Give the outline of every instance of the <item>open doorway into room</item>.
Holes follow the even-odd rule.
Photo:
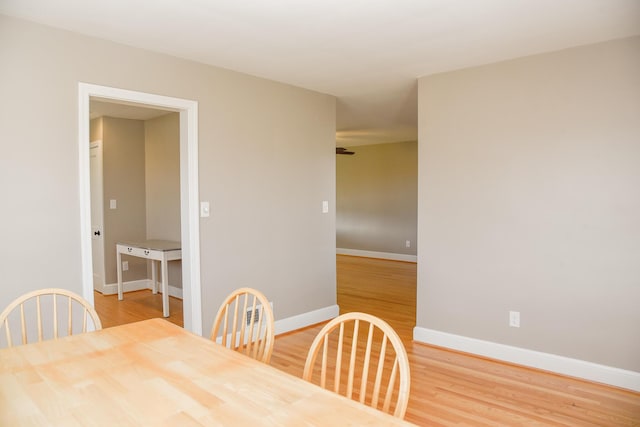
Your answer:
[[[417,140],[403,142],[360,144],[336,150],[336,203],[337,301],[341,313],[353,311],[364,311],[376,315],[389,323],[404,340],[411,341],[416,322],[417,268],[417,207],[418,197]]]
[[[179,113],[170,111],[90,99],[90,126],[92,262],[93,268],[95,305],[104,327],[108,327],[161,316],[164,310],[163,292],[157,263],[145,258],[121,254],[120,273],[117,268],[116,244],[122,242],[173,242],[173,246],[180,248],[180,144]],[[169,321],[183,327],[181,259],[167,262]],[[118,301],[117,294],[118,273],[121,278],[126,297]]]
[[[173,208],[173,218],[151,219],[147,225],[146,212],[150,203],[145,199],[140,210],[145,211],[145,221],[135,227],[141,235],[155,237],[165,221],[175,224],[173,237],[180,240],[182,248],[182,265],[177,280],[182,282],[182,311],[174,307],[173,315],[182,315],[184,327],[198,334],[202,332],[200,290],[198,191],[197,170],[197,103],[193,101],[107,87],[79,83],[79,138],[81,182],[81,207],[83,286],[83,297],[94,303],[94,287],[98,285],[105,294],[112,285],[109,271],[111,262],[102,262],[105,266],[103,280],[94,277],[94,269],[100,277],[100,258],[96,261],[93,256],[94,251],[92,247],[96,230],[103,237],[108,236],[109,230],[100,230],[98,225],[92,225],[91,204],[91,161],[90,148],[93,135],[96,142],[100,140],[104,150],[105,142],[103,137],[98,139],[91,125],[91,107],[105,111],[111,109],[122,111],[129,110],[129,116],[109,120],[114,122],[123,121],[126,126],[137,120],[133,112],[155,115],[151,120],[172,122],[178,128],[175,132],[179,140],[173,156],[179,158],[174,176],[174,198],[179,204]],[[121,169],[115,168],[114,174],[126,176],[124,168],[135,168],[135,163],[130,162],[128,147],[124,147]],[[118,199],[111,194],[103,194],[103,212],[118,208]],[[156,194],[153,203],[167,203],[162,194]],[[151,180],[160,181],[166,178],[156,173]],[[104,247],[104,253],[115,252],[115,248]],[[129,182],[131,186],[145,187],[145,184]],[[142,259],[144,266],[135,267],[147,271],[146,262]],[[146,176],[147,170],[136,172]],[[103,117],[118,115],[112,112]],[[163,131],[155,132],[162,137]],[[134,128],[140,124],[133,123]],[[173,279],[170,271],[168,277]],[[157,314],[162,315],[161,309]]]

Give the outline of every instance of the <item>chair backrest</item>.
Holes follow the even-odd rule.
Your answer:
[[[367,313],[352,312],[336,317],[322,328],[312,343],[308,353],[303,374],[304,379],[364,404],[391,414],[400,418],[404,418],[408,403],[410,388],[410,373],[408,357],[405,348],[396,332],[384,321]]]
[[[273,350],[275,340],[274,335],[274,315],[269,301],[261,292],[251,288],[240,288],[231,293],[220,306],[215,319],[211,333],[211,339],[216,341],[227,347],[240,352],[262,362],[269,363]]]
[[[9,304],[0,315],[0,328],[4,329],[6,338],[6,344],[9,348],[16,344],[13,338],[13,334],[19,331],[21,336],[20,344],[26,344],[35,341],[39,342],[48,339],[56,339],[60,337],[82,332],[86,332],[91,329],[96,330],[102,329],[100,318],[94,308],[82,297],[66,289],[49,288],[29,292],[19,297]]]

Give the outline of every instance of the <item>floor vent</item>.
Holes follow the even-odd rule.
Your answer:
[[[260,318],[260,308],[256,308],[253,312],[254,318],[254,323],[258,322]],[[252,309],[248,309],[246,313],[246,325],[248,325],[251,323],[252,313]]]
[[[260,321],[260,317],[262,312],[262,306],[258,304],[253,312],[253,313],[255,317],[254,323],[256,324]],[[250,308],[246,310],[245,324],[248,326],[251,322],[252,313],[252,309]],[[271,300],[269,303],[271,310],[273,310],[273,303]]]

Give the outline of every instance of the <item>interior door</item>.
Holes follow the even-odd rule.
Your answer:
[[[90,180],[91,202],[92,254],[93,278],[94,289],[103,293],[105,282],[104,244],[103,209],[103,167],[102,144],[101,139],[90,143]]]

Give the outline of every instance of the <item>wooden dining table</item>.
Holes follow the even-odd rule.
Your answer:
[[[163,319],[157,318],[67,337],[0,350],[0,426],[331,426],[366,425],[407,426],[411,424],[387,414],[336,394],[189,332]]]

